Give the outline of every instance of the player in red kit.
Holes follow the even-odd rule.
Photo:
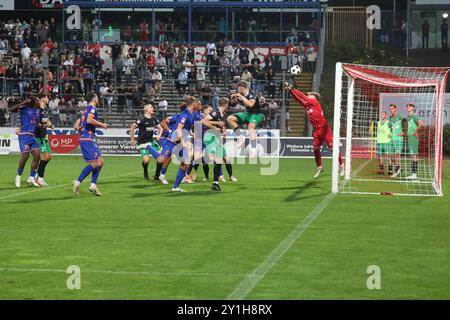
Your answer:
[[[332,149],[333,145],[333,134],[325,118],[319,101],[320,95],[314,92],[310,92],[306,95],[299,90],[291,87],[288,83],[285,83],[285,88],[289,90],[291,95],[299,104],[305,108],[309,122],[310,122],[314,129],[313,136],[313,143],[315,159],[317,166],[317,171],[314,178],[317,178],[323,171],[323,169],[320,149],[323,142],[327,144],[328,148]],[[340,173],[342,177],[344,174],[344,163],[340,153],[339,155]]]

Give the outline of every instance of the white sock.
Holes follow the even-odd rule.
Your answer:
[[[91,183],[91,188],[95,188],[96,186],[96,184],[95,183]]]

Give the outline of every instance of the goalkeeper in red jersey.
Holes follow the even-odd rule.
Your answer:
[[[290,91],[291,96],[306,110],[308,119],[314,129],[313,136],[313,143],[315,159],[317,167],[317,171],[313,178],[319,177],[323,170],[320,148],[324,141],[330,149],[333,147],[333,134],[324,116],[320,102],[317,100],[320,98],[320,94],[315,92],[308,92],[306,95],[299,90],[294,88],[287,82],[285,84],[285,88]],[[340,174],[342,177],[344,174],[344,163],[341,154],[339,154]]]

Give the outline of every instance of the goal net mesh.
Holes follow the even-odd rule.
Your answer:
[[[335,140],[342,143],[341,150],[345,159],[345,176],[336,176],[339,192],[411,195],[442,195],[441,180],[442,156],[442,138],[445,85],[449,68],[416,68],[343,64],[338,64],[342,71],[341,83],[336,86],[336,94],[340,95],[340,105],[335,107],[335,112],[339,112],[340,120],[338,124],[340,137]],[[335,167],[338,161],[334,161]]]

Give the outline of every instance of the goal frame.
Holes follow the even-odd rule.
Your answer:
[[[341,61],[336,63],[335,82],[334,113],[333,130],[333,142],[332,163],[332,176],[331,193],[338,193],[371,194],[380,194],[380,192],[353,192],[340,190],[339,183],[339,158],[341,142],[345,138],[345,150],[344,154],[345,164],[345,170],[344,179],[348,182],[351,178],[351,169],[352,129],[353,107],[354,85],[355,78],[344,70],[344,65]],[[444,110],[444,101],[448,70],[442,80],[437,80],[433,82],[427,82],[426,86],[436,86],[436,117],[435,124],[436,128],[435,133],[435,147],[434,154],[435,158],[434,179],[432,184],[435,194],[418,194],[396,193],[394,195],[411,196],[443,196],[442,187],[443,134]],[[343,76],[347,76],[348,84],[346,112],[347,112],[347,123],[341,124],[342,108],[342,80]],[[409,83],[403,83],[403,87],[416,87],[425,86],[425,84]],[[362,77],[358,78],[377,84],[387,85],[386,83],[382,83],[374,79]],[[341,128],[346,125],[346,136],[341,139]]]

